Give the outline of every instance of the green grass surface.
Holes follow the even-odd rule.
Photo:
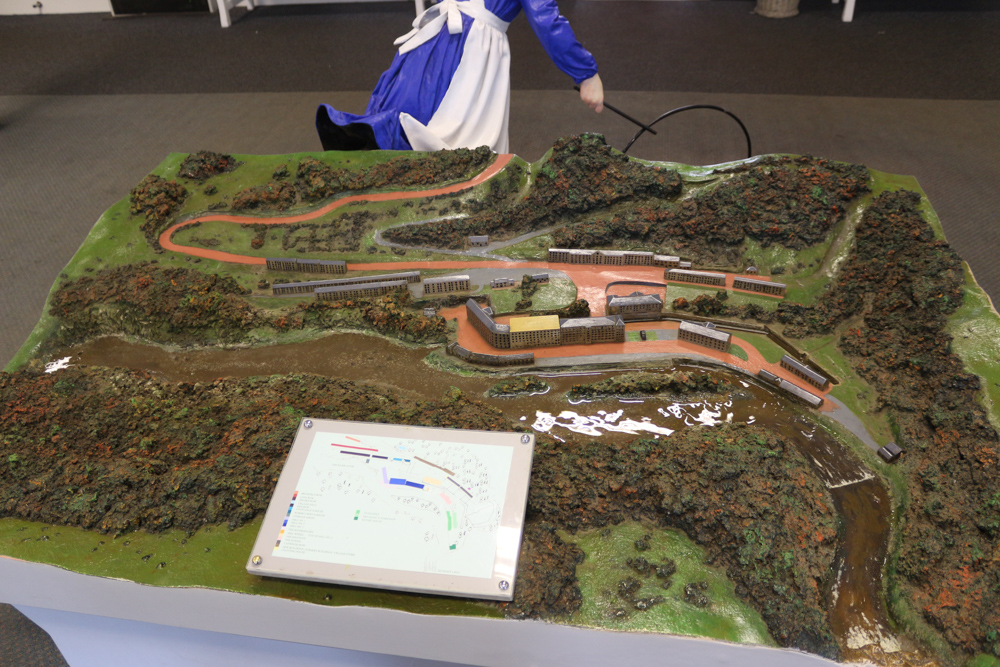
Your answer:
[[[626,340],[629,342],[643,342],[639,330],[634,331],[626,331]],[[645,341],[655,341],[660,339],[655,329],[647,329],[646,332],[647,337]],[[668,340],[668,337],[663,339]]]
[[[796,347],[810,354],[816,362],[837,379],[838,384],[831,388],[830,395],[844,403],[863,423],[872,437],[880,444],[893,440],[890,424],[884,411],[876,411],[877,392],[853,372],[851,364],[836,346],[845,327],[841,326],[831,335],[796,340],[792,342]]]
[[[577,574],[583,594],[583,607],[569,621],[576,624],[618,630],[645,631],[698,636],[743,643],[774,645],[759,614],[735,595],[733,585],[722,570],[704,564],[704,551],[679,531],[648,527],[633,523],[624,523],[614,527],[581,532],[574,536],[562,535],[564,540],[574,542],[587,553],[584,562],[577,566]],[[657,564],[665,558],[673,559],[678,567],[669,589],[664,590],[655,576],[640,577],[627,566],[626,559],[641,557]],[[664,596],[663,602],[643,611],[636,610],[618,595],[619,581],[633,576],[643,582],[639,597]],[[701,609],[684,600],[684,586],[689,583],[707,581],[710,586],[705,593],[711,603]],[[634,543],[645,535],[650,535],[650,549],[639,553]],[[617,614],[624,609],[625,615]]]
[[[478,293],[483,294],[489,294],[493,307],[494,313],[504,313],[514,311],[517,302],[521,297],[521,293],[519,287],[495,288],[491,288],[485,284]]]
[[[546,310],[562,308],[571,304],[575,301],[577,293],[575,284],[567,279],[556,278],[551,280],[548,284],[542,284],[532,298],[534,310]]]
[[[548,258],[548,249],[553,246],[554,242],[551,234],[543,234],[527,240],[497,250],[493,253],[514,259],[522,259],[536,261],[546,261]]]
[[[182,531],[170,531],[157,535],[140,531],[117,537],[80,529],[54,526],[8,518],[0,520],[0,553],[15,558],[54,565],[84,574],[125,579],[149,585],[176,587],[200,587],[254,594],[267,595],[332,606],[354,605],[393,608],[419,613],[500,617],[500,611],[492,605],[443,597],[425,596],[371,589],[259,577],[248,574],[245,570],[262,518],[234,531],[221,527],[207,527],[189,536]]]
[[[570,280],[556,278],[545,284],[540,285],[538,289],[532,297],[532,306],[530,310],[538,311],[562,308],[571,304],[576,298],[576,287]],[[522,294],[519,281],[515,287],[500,288],[494,289],[485,284],[476,294],[490,294],[495,313],[507,313],[515,311],[517,302],[522,298]]]
[[[703,285],[692,285],[684,283],[667,282],[666,295],[666,310],[670,311],[673,300],[682,297],[690,302],[700,295],[705,294],[712,296],[725,288]],[[757,294],[727,290],[728,296],[727,305],[742,305],[755,303],[769,310],[776,308],[778,303],[782,302],[780,298],[761,294]],[[674,311],[678,315],[682,317],[685,311]]]
[[[756,266],[762,275],[769,276],[776,282],[785,282],[794,278],[800,278],[812,275],[821,264],[832,242],[835,232],[828,241],[798,251],[775,243],[763,249],[759,242],[750,238],[745,239],[743,254],[745,264]],[[778,274],[771,274],[773,267],[782,267],[785,272]]]
[[[744,340],[759,351],[765,360],[771,363],[778,363],[787,352],[764,334],[754,334],[741,331],[732,333],[734,336]]]
[[[996,407],[1000,402],[1000,318],[994,310],[986,293],[975,284],[971,273],[965,264],[966,282],[962,306],[949,318],[947,331],[953,336],[952,349],[963,359],[967,371],[980,376],[983,380],[983,390],[981,394],[981,402],[989,414],[994,427],[1000,430],[1000,420],[996,413]]]
[[[747,352],[737,344],[731,344],[730,346],[729,353],[734,356],[744,361],[748,361],[749,359]]]

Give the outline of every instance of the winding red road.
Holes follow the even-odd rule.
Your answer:
[[[325,215],[336,209],[354,202],[375,202],[423,198],[446,194],[453,194],[476,186],[485,182],[504,169],[513,157],[513,154],[500,154],[486,169],[470,180],[442,187],[427,190],[375,193],[349,196],[335,201],[317,210],[297,215],[264,218],[251,216],[223,215],[212,214],[195,217],[173,225],[163,232],[158,239],[161,246],[166,250],[223,262],[257,265],[266,264],[265,258],[255,257],[177,244],[171,240],[172,235],[184,227],[201,222],[230,222],[240,224],[288,224],[313,220]]]

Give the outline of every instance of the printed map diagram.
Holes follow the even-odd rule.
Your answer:
[[[276,556],[332,563],[481,578],[493,576],[499,529],[513,456],[511,447],[334,433],[317,433],[273,549]]]

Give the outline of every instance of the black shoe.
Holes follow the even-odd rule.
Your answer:
[[[317,131],[324,150],[329,151],[333,150],[342,151],[371,150],[379,150],[372,128],[368,125],[363,123],[353,123],[342,126],[336,124],[330,119],[329,115],[324,107],[320,107],[317,113],[316,122]]]

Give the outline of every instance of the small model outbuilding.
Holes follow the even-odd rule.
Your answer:
[[[887,462],[894,462],[900,457],[903,452],[902,448],[893,442],[889,442],[884,446],[878,449],[877,453]]]
[[[807,366],[789,355],[785,354],[780,361],[780,366],[820,389],[824,389],[829,385],[829,380],[821,374],[817,373]]]
[[[729,352],[731,341],[731,334],[717,330],[714,326],[710,326],[688,321],[681,321],[678,330],[678,339],[684,341],[725,352]]]
[[[623,319],[648,319],[659,315],[662,310],[663,302],[659,296],[654,294],[646,294],[636,291],[626,296],[612,295],[606,295],[606,313],[610,315],[621,315]]]

